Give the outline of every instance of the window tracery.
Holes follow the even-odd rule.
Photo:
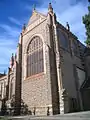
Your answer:
[[[33,38],[30,43],[27,50],[27,77],[32,76],[30,75],[34,75],[40,73],[44,71],[43,56],[43,43],[40,37],[36,36],[34,37]]]

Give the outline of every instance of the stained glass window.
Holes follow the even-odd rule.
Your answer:
[[[28,47],[27,52],[28,53],[27,58],[27,77],[32,76],[30,75],[34,75],[40,73],[44,71],[43,56],[43,43],[41,39],[39,38],[41,37],[35,36],[31,41]]]

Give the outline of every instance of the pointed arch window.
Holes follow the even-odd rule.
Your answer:
[[[60,47],[64,48],[64,49],[69,51],[69,41],[67,37],[64,32],[62,32],[59,28],[58,30],[58,34],[60,45]]]
[[[27,77],[29,77],[29,76],[37,74],[43,72],[44,70],[43,55],[43,43],[40,37],[36,36],[31,40],[31,41],[29,45],[28,44],[27,55]]]

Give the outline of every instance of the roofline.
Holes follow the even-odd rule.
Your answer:
[[[63,30],[69,34],[74,38],[78,40],[78,37],[72,33],[72,32],[67,30],[62,24],[57,21],[57,25],[61,27]]]
[[[7,76],[7,75],[0,77],[0,81],[8,77]]]

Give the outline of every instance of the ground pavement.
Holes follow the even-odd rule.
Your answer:
[[[6,119],[4,120],[90,120],[90,111],[85,112],[71,113],[62,115],[58,114],[60,115],[46,116],[20,116],[16,117],[18,116],[14,117],[6,117]]]

